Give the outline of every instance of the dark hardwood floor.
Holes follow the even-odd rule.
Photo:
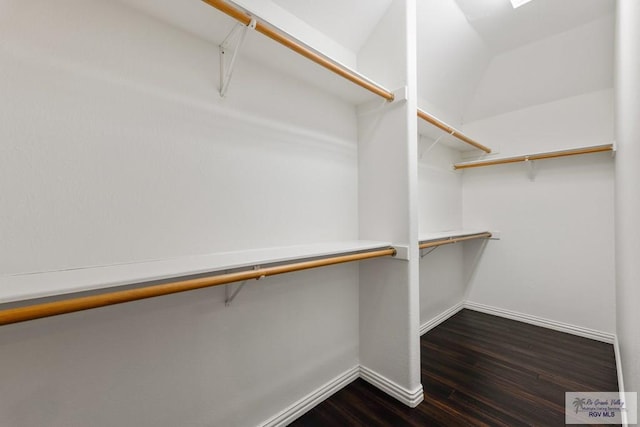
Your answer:
[[[352,383],[290,425],[297,427],[313,426],[564,426],[565,391],[618,391],[614,351],[612,345],[468,310],[463,310],[421,337],[422,382],[425,395],[424,401],[415,410],[407,407],[360,379]]]

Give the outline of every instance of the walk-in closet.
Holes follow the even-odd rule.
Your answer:
[[[624,400],[640,387],[639,291],[640,205],[636,160],[640,159],[640,4],[634,0],[63,0],[0,1],[0,426],[18,427],[407,425],[554,425],[566,415],[564,392],[612,392]],[[619,422],[632,422],[636,400]]]

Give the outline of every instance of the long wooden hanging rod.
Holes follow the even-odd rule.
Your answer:
[[[449,244],[475,239],[488,238],[492,237],[492,234],[489,232],[485,232],[481,233],[459,237],[448,237],[429,241],[419,244],[419,249],[423,249]]]
[[[610,143],[605,145],[593,146],[567,150],[548,152],[504,158],[472,162],[458,163],[453,165],[455,170],[460,169],[471,168],[511,163],[530,161],[578,155],[612,151],[614,146]]]
[[[491,153],[491,149],[468,137],[459,131],[443,122],[426,112],[418,108],[417,113],[418,117],[424,120],[446,132],[450,134],[460,140],[470,145],[487,153]]]
[[[269,25],[259,21],[256,24],[255,30],[329,70],[352,82],[389,101],[394,101],[394,94],[388,90],[368,80],[360,75],[302,44],[302,43],[287,36],[279,32]],[[244,25],[249,25],[253,17],[224,0],[201,0],[209,5],[217,9],[240,22]]]
[[[156,285],[89,296],[31,305],[15,308],[0,311],[0,325],[4,325],[96,308],[182,292],[254,279],[259,279],[269,276],[355,261],[396,255],[396,248],[387,248],[338,256],[250,270],[207,277],[191,279]]]

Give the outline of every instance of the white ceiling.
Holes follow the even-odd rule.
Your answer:
[[[353,0],[271,0],[303,21],[331,38],[354,53],[358,52],[393,0]]]
[[[455,0],[470,24],[491,50],[495,53],[503,52],[571,29],[594,20],[613,11],[615,4],[614,0],[534,0],[514,10],[509,0]]]

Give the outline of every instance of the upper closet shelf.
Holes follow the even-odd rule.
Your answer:
[[[253,250],[228,252],[124,264],[44,272],[0,276],[0,303],[5,303],[52,296],[141,283],[209,273],[222,273],[231,270],[260,267],[276,264],[365,252],[390,248],[390,243],[371,241],[344,241],[316,244],[259,249]]]
[[[422,234],[419,237],[419,248],[422,249],[470,240],[492,238],[492,233],[485,230],[452,230],[450,231]]]
[[[613,144],[606,144],[604,145],[592,146],[566,150],[546,152],[503,158],[498,158],[486,160],[465,162],[454,164],[454,169],[461,169],[488,166],[501,164],[522,162],[546,159],[570,156],[603,152],[611,152],[615,150]]]
[[[361,74],[347,67],[319,52],[280,30],[274,26],[259,18],[254,16],[224,0],[201,0],[205,3],[215,8],[236,20],[244,26],[249,27],[306,58],[349,81],[389,101],[394,101],[394,94],[389,90],[372,81]]]
[[[445,123],[434,116],[418,108],[417,115],[423,121],[419,121],[418,129],[420,134],[433,139],[437,141],[441,141],[445,144],[460,151],[475,149],[481,150],[486,153],[490,153],[491,149],[481,144],[465,135],[461,132]]]

